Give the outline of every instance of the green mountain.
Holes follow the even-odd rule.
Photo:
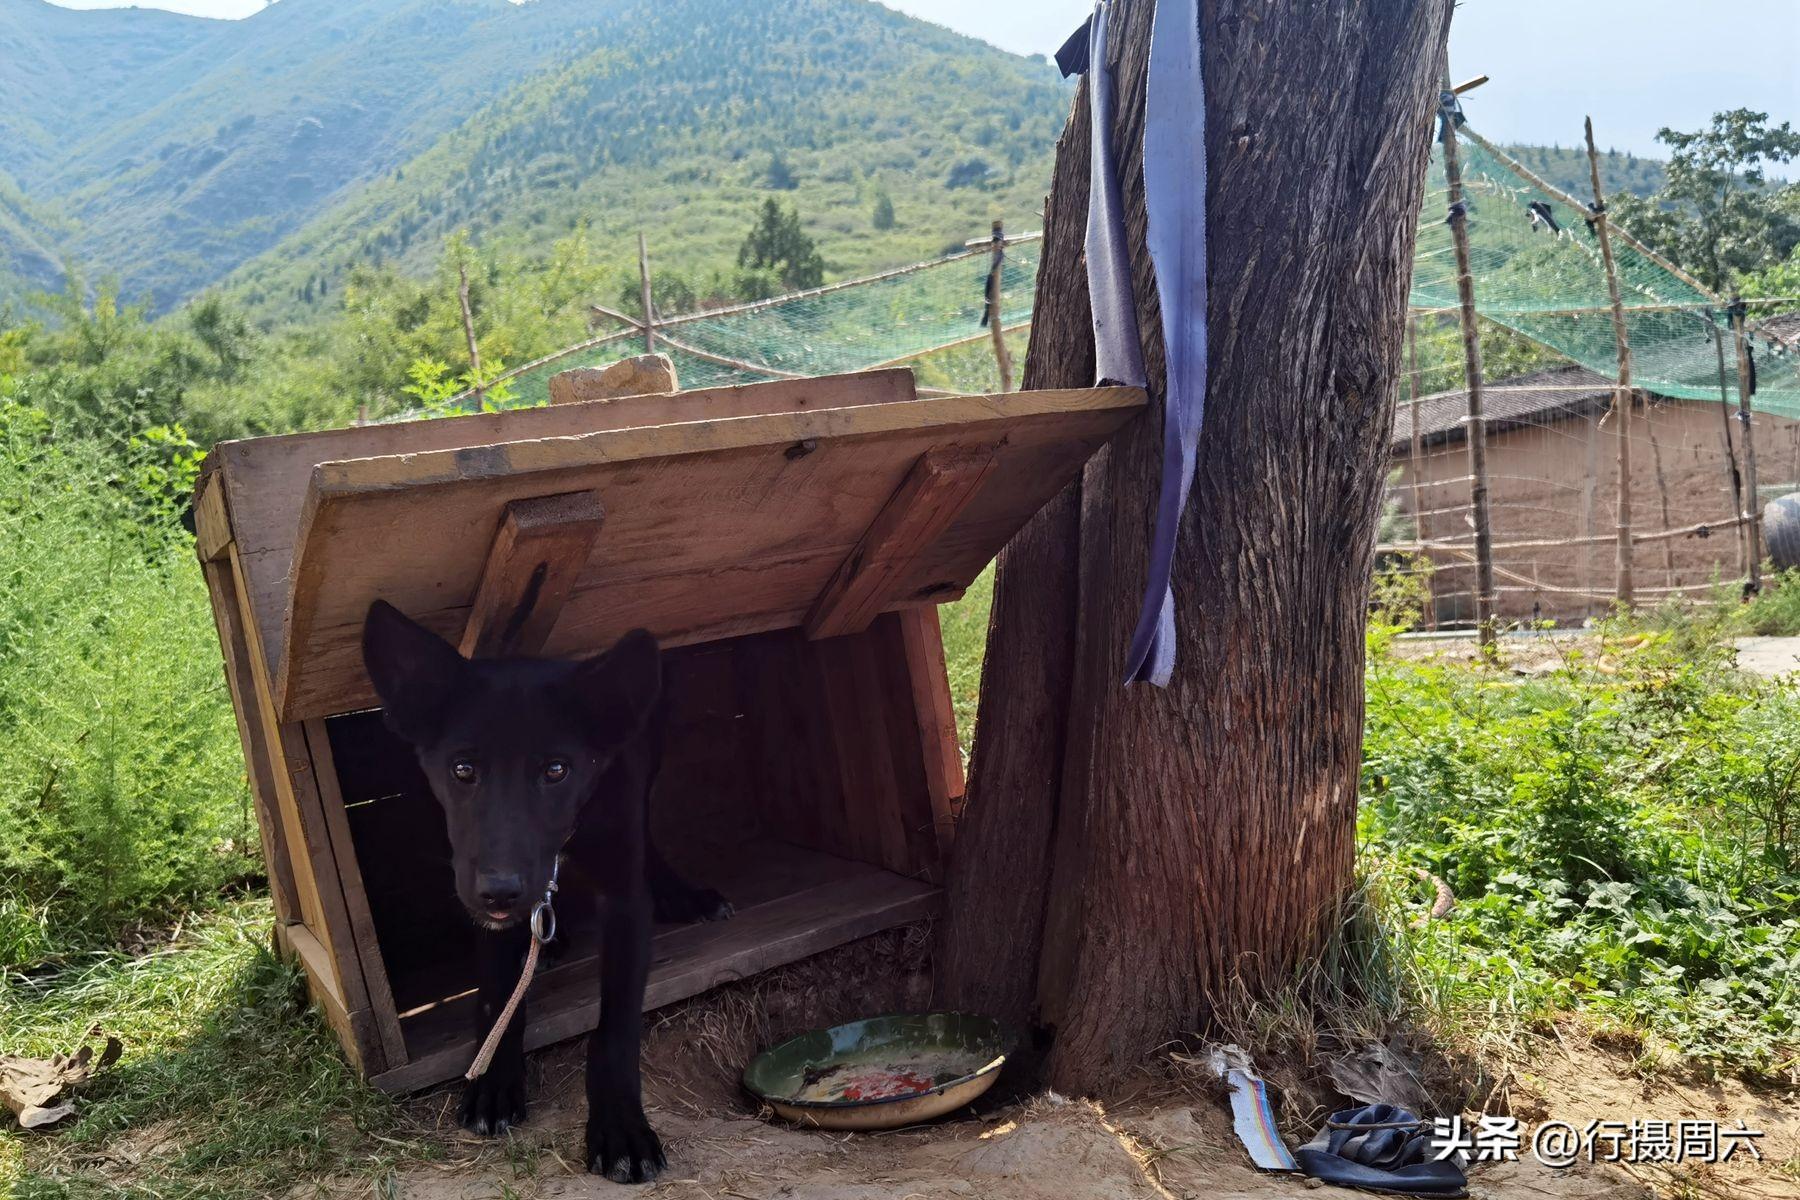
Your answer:
[[[18,197],[0,189],[0,301],[23,280],[42,287],[57,260],[122,277],[126,296],[147,295],[160,312],[221,281],[266,320],[293,317],[359,263],[423,267],[453,229],[468,228],[481,243],[533,251],[586,222],[600,240],[645,227],[661,261],[681,267],[726,266],[762,195],[789,192],[834,269],[854,269],[942,249],[947,235],[975,236],[996,215],[1033,225],[1070,92],[1045,62],[1020,58],[860,0],[292,0],[282,0],[242,22],[215,22],[128,10],[70,12],[37,0],[0,0],[0,169],[18,183]],[[884,193],[898,214],[892,229],[872,230],[869,214]]]
[[[54,289],[60,281],[63,269],[58,245],[70,232],[69,228],[29,199],[6,174],[0,172],[0,306],[8,296],[18,296],[29,292]]]
[[[207,43],[224,24],[153,10],[123,9],[97,13],[72,11],[37,0],[0,0],[0,167],[22,182],[40,180],[59,170],[73,150],[117,115],[146,103],[141,97],[172,92],[179,84],[169,72],[188,51]]]
[[[1014,228],[1036,227],[1054,142],[1071,96],[1048,63],[1014,56],[863,0],[737,0],[650,0],[616,6],[598,48],[542,74],[484,107],[399,172],[379,180],[233,276],[229,283],[257,310],[286,306],[312,275],[336,279],[356,263],[394,261],[418,269],[437,257],[446,234],[467,226],[489,247],[533,253],[585,223],[596,244],[632,254],[636,229],[646,231],[656,262],[684,271],[729,265],[760,201],[771,195],[798,206],[832,269],[839,274],[935,254],[1003,215]],[[884,194],[896,212],[892,229],[875,229],[872,212]]]

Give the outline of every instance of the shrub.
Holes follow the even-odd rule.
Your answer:
[[[1762,590],[1743,610],[1743,623],[1751,634],[1771,636],[1792,636],[1800,634],[1800,570],[1778,571],[1765,578]]]
[[[1420,932],[1421,953],[1445,1014],[1481,1022],[1527,1020],[1571,1009],[1653,1030],[1685,1054],[1778,1074],[1792,1069],[1800,1042],[1800,887],[1795,841],[1800,832],[1800,692],[1792,685],[1746,678],[1732,670],[1721,638],[1732,618],[1728,610],[1679,620],[1671,610],[1652,614],[1648,623],[1604,622],[1598,644],[1569,650],[1561,669],[1531,679],[1458,663],[1389,658],[1378,641],[1370,665],[1361,826],[1365,847],[1381,859],[1425,869],[1449,881],[1460,900],[1448,918]]]
[[[178,429],[152,428],[114,449],[85,438],[61,439],[43,412],[0,398],[0,663],[0,926],[0,964],[26,963],[116,934],[128,922],[169,919],[168,907],[201,901],[255,869],[256,840],[238,743],[202,579],[177,518],[196,469],[193,449]]]

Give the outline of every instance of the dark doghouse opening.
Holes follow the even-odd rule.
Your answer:
[[[811,643],[793,629],[674,649],[666,657],[670,739],[651,819],[660,848],[685,876],[720,889],[738,908],[730,922],[658,928],[646,1004],[659,1005],[928,913],[935,905],[938,837],[924,779],[927,743],[916,716],[899,617],[888,614],[863,633]],[[455,896],[443,817],[409,749],[388,732],[377,710],[328,718],[331,750],[380,951],[401,1023],[412,1076],[473,1052],[474,927]],[[546,1044],[591,1028],[597,1014],[597,924],[590,897],[571,888],[558,898],[559,942],[531,989],[529,1045]]]

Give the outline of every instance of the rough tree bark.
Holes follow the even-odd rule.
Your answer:
[[[1143,584],[1160,466],[1163,352],[1154,282],[1146,256],[1141,143],[1152,0],[1115,0],[1111,38],[1117,100],[1115,131],[1152,409],[1091,462],[1082,480],[1042,513],[1001,555],[967,805],[960,831],[937,970],[942,1001],[1054,1027],[1049,1081],[1073,1092],[1104,1090],[1170,1039],[1200,1028],[1212,1000],[1240,981],[1254,992],[1282,979],[1320,944],[1351,881],[1362,711],[1362,631],[1416,227],[1450,0],[1209,0],[1203,6],[1209,180],[1210,382],[1196,479],[1177,549],[1178,669],[1168,690],[1118,683]],[[1025,387],[1091,385],[1093,356],[1082,252],[1089,153],[1085,86],[1057,151]]]

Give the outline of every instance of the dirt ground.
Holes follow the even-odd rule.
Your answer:
[[[875,1135],[805,1131],[762,1118],[736,1082],[741,1065],[755,1048],[814,1025],[926,1004],[922,930],[881,937],[656,1014],[645,1047],[646,1103],[668,1151],[669,1171],[638,1196],[703,1200],[932,1200],[945,1197],[1015,1200],[1220,1200],[1362,1195],[1254,1170],[1232,1133],[1226,1104],[1215,1083],[1167,1065],[1134,1094],[1106,1105],[1047,1093],[1010,1094],[1007,1080],[974,1108],[928,1126]],[[1472,1175],[1470,1195],[1488,1200],[1648,1200],[1652,1197],[1727,1197],[1736,1200],[1800,1197],[1800,1183],[1769,1170],[1785,1158],[1800,1167],[1800,1095],[1754,1095],[1738,1084],[1712,1085],[1660,1075],[1647,1084],[1631,1071],[1642,1050],[1628,1046],[1607,1049],[1567,1039],[1513,1081],[1512,1104],[1528,1116],[1547,1114],[1569,1120],[1740,1116],[1766,1131],[1763,1165],[1685,1179],[1585,1164],[1559,1172],[1529,1161],[1485,1166]],[[445,1144],[447,1160],[397,1176],[384,1194],[409,1200],[469,1200],[623,1196],[619,1186],[582,1172],[582,1049],[576,1042],[533,1055],[531,1120],[503,1142],[473,1138],[455,1127],[455,1090],[446,1086],[411,1102],[421,1133]],[[1286,1129],[1290,1147],[1305,1139],[1297,1129]]]

